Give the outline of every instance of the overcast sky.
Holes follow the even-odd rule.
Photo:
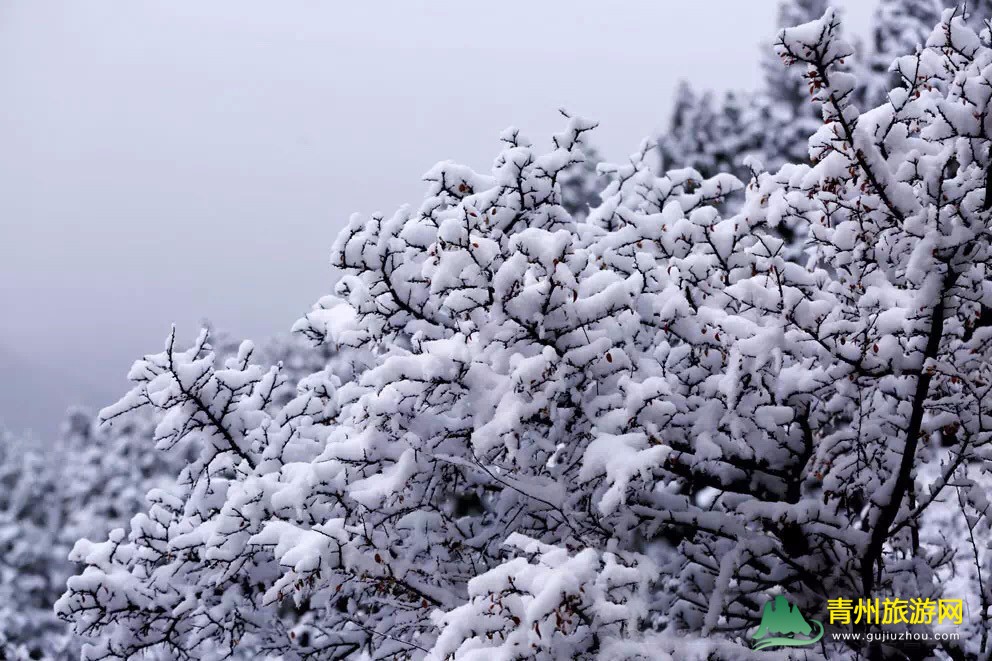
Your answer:
[[[0,421],[49,433],[73,401],[100,407],[124,392],[126,368],[141,354],[159,350],[172,322],[190,340],[204,318],[240,337],[259,339],[288,329],[330,285],[329,251],[334,237],[352,212],[389,212],[403,202],[419,202],[423,188],[419,178],[436,160],[453,159],[486,169],[496,154],[499,131],[513,124],[537,142],[561,128],[558,106],[602,122],[592,139],[608,159],[620,159],[664,125],[678,79],[689,77],[698,88],[747,89],[757,85],[759,45],[774,38],[775,0],[608,2],[601,0],[400,1],[232,0],[2,0],[0,9],[0,225]],[[864,33],[870,11],[869,2],[840,2],[854,31]]]

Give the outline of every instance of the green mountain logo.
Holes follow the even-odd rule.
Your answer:
[[[813,645],[822,638],[824,631],[822,623],[816,620],[807,621],[797,607],[793,606],[784,596],[780,595],[765,603],[763,608],[761,621],[756,631],[750,637],[754,642],[754,650],[761,650],[772,647],[796,647]],[[810,622],[815,626],[816,633]]]

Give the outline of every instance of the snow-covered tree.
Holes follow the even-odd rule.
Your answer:
[[[110,641],[103,653],[112,656],[130,655],[176,636],[202,637],[202,641],[167,646],[167,652],[177,652],[189,644],[200,655],[221,654],[226,658],[233,654],[254,658],[291,639],[307,648],[313,636],[305,624],[307,610],[280,603],[274,620],[256,628],[244,620],[237,601],[257,588],[234,570],[250,559],[230,557],[229,563],[205,550],[221,539],[244,544],[243,531],[234,520],[197,541],[207,530],[195,524],[215,520],[229,483],[239,475],[229,455],[248,460],[263,448],[259,468],[277,472],[283,463],[312,459],[317,440],[301,434],[315,425],[331,425],[337,417],[336,389],[351,382],[364,367],[355,354],[344,358],[336,349],[357,341],[363,333],[343,327],[337,318],[341,303],[332,297],[322,301],[299,325],[300,333],[325,345],[298,362],[292,340],[268,345],[261,353],[284,358],[284,363],[266,367],[252,363],[256,350],[245,342],[234,356],[226,356],[223,344],[216,352],[204,332],[192,350],[178,354],[171,343],[166,355],[149,357],[135,365],[131,377],[151,385],[134,391],[131,398],[101,413],[105,421],[125,419],[139,410],[150,409],[159,422],[153,437],[160,448],[196,453],[191,463],[181,472],[177,487],[149,492],[150,511],[133,519],[130,532],[135,544],[124,544],[125,530],[113,531],[108,542],[97,546],[83,539],[76,549],[101,548],[107,552],[106,563],[128,562],[145,572],[143,588],[159,600],[149,614],[141,612],[132,602],[142,595],[122,583],[77,592],[77,599],[103,604],[121,602],[124,610],[101,614],[134,622],[148,616],[138,643]],[[211,641],[212,625],[201,631],[171,624],[174,613],[160,605],[176,599],[189,605],[199,603],[198,611],[185,614],[194,622],[198,613],[233,637],[223,641]],[[206,567],[209,574],[231,572],[229,585],[214,585],[210,593],[194,587]],[[76,628],[82,634],[101,631],[103,624],[96,619]],[[285,373],[298,375],[293,397],[287,397]],[[241,634],[266,628],[265,633],[240,641]],[[249,515],[255,506],[249,498],[239,516]],[[84,602],[82,610],[93,616],[101,615]],[[211,368],[214,360],[225,363],[224,370]],[[202,445],[196,442],[214,434],[218,437]],[[177,381],[167,386],[163,374]],[[274,417],[265,415],[269,409],[279,411]],[[172,547],[178,539],[182,549]]]
[[[989,96],[982,72],[992,59],[991,52],[953,10],[948,10],[921,52],[898,59],[895,67],[903,83],[888,94],[889,102],[860,116],[851,102],[855,81],[837,68],[853,50],[838,37],[839,23],[832,11],[817,22],[783,32],[778,49],[787,62],[803,66],[823,110],[825,124],[809,142],[816,164],[810,168],[785,167],[778,174],[759,177],[745,213],[769,218],[789,216],[808,224],[812,246],[808,273],[777,276],[782,294],[776,305],[787,335],[834,364],[824,373],[837,381],[818,395],[825,417],[810,429],[827,431],[817,453],[825,505],[835,514],[847,510],[850,523],[858,532],[849,568],[850,592],[865,595],[924,594],[936,590],[958,548],[933,527],[920,526],[923,517],[960,497],[984,512],[984,495],[965,474],[988,460],[989,425],[982,412],[988,402],[988,311],[992,289],[987,279],[992,181],[989,176],[989,138],[984,119]],[[953,449],[942,455],[927,447],[940,441]]]
[[[71,542],[83,537],[104,536],[112,529],[126,524],[134,514],[146,506],[145,494],[151,489],[165,487],[173,483],[177,474],[190,458],[182,452],[157,452],[152,436],[157,421],[150,415],[135,415],[104,425],[89,412],[76,410],[68,415],[59,449],[66,457],[66,470],[72,472],[74,478],[60,485],[57,492],[71,513],[64,536]]]
[[[858,92],[865,107],[873,107],[883,104],[890,89],[899,85],[898,74],[889,70],[896,58],[915,52],[917,48],[922,48],[933,28],[940,20],[944,4],[939,0],[879,0],[873,17],[868,53],[864,63],[866,70],[858,73],[864,80]]]
[[[711,92],[697,94],[687,82],[682,82],[677,89],[669,129],[658,141],[659,156],[663,167],[668,169],[689,167],[708,177],[720,173],[731,173],[744,180],[749,179],[749,171],[743,162],[748,155],[759,155],[760,141],[757,129],[767,118],[767,114],[750,96],[729,92],[718,99]]]
[[[764,115],[766,119],[758,124],[756,130],[759,134],[757,155],[764,167],[772,172],[787,163],[803,163],[809,160],[808,138],[822,125],[818,103],[810,103],[812,90],[804,72],[793,68],[783,68],[779,60],[772,55],[772,49],[765,47],[761,63],[763,77],[762,86],[757,92],[755,102],[765,110]],[[824,0],[783,0],[778,7],[777,27],[782,28],[804,24],[820,18],[827,9],[828,2]]]
[[[76,540],[84,537],[103,538],[112,529],[121,526],[145,506],[144,493],[154,486],[171,482],[186,459],[153,450],[148,419],[136,415],[125,424],[101,427],[83,410],[71,410],[58,437],[53,440],[16,438],[7,433],[0,438],[0,620],[0,650],[10,658],[57,659],[79,657],[79,642],[56,616],[52,607],[76,568],[68,556]]]
[[[709,175],[714,171],[729,171],[726,163],[715,164],[713,157],[706,154],[709,145],[718,141],[721,136],[714,135],[716,111],[711,93],[698,94],[688,81],[682,80],[675,92],[668,130],[659,139],[658,146],[662,168],[693,167],[702,172],[706,170]]]
[[[66,580],[78,569],[68,556],[75,542],[81,538],[104,539],[112,530],[126,526],[133,515],[147,507],[146,494],[153,489],[169,489],[191,458],[181,451],[156,451],[154,433],[158,420],[150,410],[144,409],[101,423],[83,410],[70,411],[56,439],[35,440],[0,432],[0,659],[63,659],[80,657],[80,641],[54,613],[54,603],[64,591]],[[354,359],[339,356],[327,342],[316,348],[302,336],[275,336],[261,345],[257,357],[265,364],[279,364],[292,382],[273,391],[273,402],[284,405],[295,396],[297,382],[331,364],[341,371],[354,369]],[[215,350],[222,357],[237,352],[238,346],[222,338]]]
[[[38,442],[3,433],[0,437],[0,658],[13,660],[28,659],[54,659],[73,652],[72,637],[63,623],[57,619],[52,607],[72,571],[67,559],[73,541],[60,535],[68,514],[57,493],[62,479],[54,452],[49,456],[37,450]]]
[[[336,265],[345,273],[338,291],[349,304],[330,299],[298,326],[310,336],[347,344],[375,358],[372,368],[359,375],[319,372],[302,379],[298,397],[281,407],[272,402],[281,372],[252,364],[250,347],[221,365],[203,337],[185,351],[171,339],[166,353],[139,361],[130,373],[138,386],[118,405],[102,413],[108,418],[143,405],[161,410],[160,443],[196,446],[199,456],[184,472],[177,493],[157,492],[155,507],[133,520],[130,532],[101,544],[79,543],[74,556],[89,565],[58,606],[81,630],[103,634],[90,655],[121,657],[155,646],[207,658],[243,645],[270,654],[336,658],[364,650],[377,656],[403,656],[432,644],[434,609],[458,606],[470,578],[500,563],[510,530],[552,542],[605,539],[592,494],[610,489],[593,470],[586,490],[568,494],[555,487],[580,478],[583,453],[592,446],[595,408],[616,401],[626,361],[619,345],[611,354],[609,336],[631,321],[632,287],[643,280],[633,252],[637,241],[659,242],[660,227],[643,240],[627,218],[633,199],[644,213],[669,214],[672,233],[684,213],[715,221],[707,206],[740,186],[729,175],[706,181],[690,170],[658,179],[641,160],[613,170],[606,203],[579,225],[561,208],[557,177],[583,155],[582,137],[591,126],[573,119],[550,154],[540,154],[513,131],[492,175],[480,175],[455,164],[440,164],[429,176],[432,190],[419,211],[353,223],[336,249]],[[626,235],[635,240],[614,255],[610,243]],[[603,635],[616,627],[605,620]]]
[[[808,139],[822,123],[818,106],[810,101],[812,90],[802,72],[782,66],[770,47],[765,47],[761,61],[762,81],[757,90],[731,91],[718,96],[712,92],[697,92],[686,82],[681,83],[675,93],[673,109],[666,132],[657,140],[662,168],[692,167],[707,177],[722,172],[734,174],[740,181],[748,182],[757,170],[776,170],[786,163],[808,162]],[[826,0],[782,0],[778,6],[777,25],[783,27],[806,23],[821,17],[826,9]],[[786,256],[794,260],[800,254],[804,240],[801,230],[786,220],[774,229],[786,243]],[[729,200],[724,210],[729,213],[736,212],[742,200],[738,195]]]
[[[597,151],[592,148],[586,148],[582,162],[576,164],[562,173],[559,182],[562,200],[561,205],[573,218],[581,219],[586,217],[591,210],[599,206],[601,202],[600,194],[605,187],[604,175],[598,171],[598,165],[601,159]]]
[[[921,51],[897,60],[900,85],[882,106],[860,113],[838,15],[829,9],[822,18],[781,32],[775,50],[804,76],[822,120],[808,143],[812,158],[756,174],[737,213],[721,215],[721,202],[743,186],[729,174],[707,177],[689,168],[654,174],[646,146],[624,165],[610,167],[601,205],[579,220],[562,208],[561,175],[582,159],[590,123],[573,117],[545,152],[511,129],[489,174],[445,161],[429,171],[426,201],[388,217],[354,218],[333,249],[340,281],[296,330],[355,357],[299,378],[293,398],[276,402],[285,369],[256,363],[250,343],[225,360],[215,354],[205,333],[186,349],[171,334],[164,352],[138,361],[129,373],[135,388],[101,415],[108,420],[144,407],[158,412],[157,443],[195,453],[174,489],[152,492],[153,505],[103,542],[80,541],[72,556],[87,566],[56,605],[59,614],[92,639],[86,659],[124,659],[152,649],[175,658],[219,659],[240,651],[271,659],[642,659],[747,659],[746,635],[757,626],[765,597],[783,593],[807,615],[822,618],[828,598],[939,597],[969,556],[975,569],[987,568],[987,503],[979,471],[989,461],[992,387],[992,185],[988,125],[992,52],[954,12],[947,12]],[[963,659],[987,653],[987,595],[964,578],[980,600],[964,641],[933,641],[922,653]],[[828,658],[895,657],[896,647],[823,640]],[[802,265],[786,258],[776,227],[792,222],[809,238]],[[931,523],[942,519],[965,534],[949,537]]]
[[[820,126],[819,110],[811,102],[808,82],[800,72],[782,67],[766,47],[766,55],[761,59],[762,83],[758,89],[745,92],[729,92],[720,99],[712,92],[697,92],[686,82],[681,83],[675,94],[673,109],[666,132],[658,140],[664,168],[693,167],[708,177],[719,172],[731,172],[746,182],[751,174],[744,160],[751,156],[765,168],[775,171],[785,163],[798,163],[808,160],[807,139]],[[778,25],[783,27],[806,23],[820,17],[826,9],[826,0],[785,0],[779,4]]]

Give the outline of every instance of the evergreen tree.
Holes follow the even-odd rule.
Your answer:
[[[870,54],[867,59],[867,71],[863,73],[864,82],[862,90],[865,108],[875,107],[885,102],[889,91],[901,83],[897,73],[891,72],[890,68],[898,57],[911,53],[924,46],[932,30],[940,21],[943,8],[941,0],[879,0],[873,19],[871,35]]]
[[[746,162],[749,158],[764,169],[776,170],[787,162],[796,163],[808,161],[807,138],[822,124],[816,104],[810,104],[809,82],[801,71],[783,68],[780,61],[769,54],[762,57],[763,83],[758,90],[750,93],[730,92],[718,103],[711,92],[697,93],[685,82],[681,83],[675,94],[674,107],[668,129],[659,141],[664,169],[692,167],[709,176],[719,172],[730,172],[747,182],[752,174]],[[780,27],[807,23],[822,16],[827,7],[825,0],[786,0],[779,5],[778,23]]]
[[[688,82],[683,81],[678,87],[670,128],[658,141],[662,169],[692,168],[707,178],[719,173],[731,173],[745,181],[750,174],[744,163],[745,157],[757,155],[760,144],[757,129],[768,117],[767,109],[759,107],[751,97],[730,91],[718,99],[711,93],[696,94]]]
[[[601,203],[600,193],[605,186],[604,175],[598,172],[597,167],[601,159],[594,148],[586,148],[583,161],[564,171],[560,179],[560,185],[563,208],[572,216],[576,218],[584,218]]]
[[[661,138],[658,146],[663,170],[685,167],[691,167],[711,175],[716,167],[706,153],[708,145],[718,138],[714,133],[714,127],[716,111],[713,105],[712,94],[697,95],[695,91],[687,81],[681,81],[676,91],[669,129]]]
[[[765,121],[761,122],[758,159],[770,171],[777,171],[784,163],[803,163],[809,161],[808,138],[823,124],[817,102],[811,103],[811,87],[807,72],[798,67],[784,67],[771,48],[764,48],[762,60],[763,84],[756,96],[759,105],[765,108]],[[827,0],[781,0],[777,20],[778,29],[807,24],[822,17],[828,8]]]

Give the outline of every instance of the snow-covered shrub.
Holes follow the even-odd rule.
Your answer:
[[[646,333],[637,319],[665,290],[682,295],[679,275],[665,276],[653,262],[665,259],[700,273],[720,261],[711,240],[730,256],[733,226],[707,206],[740,186],[729,175],[707,180],[688,170],[657,178],[640,159],[614,169],[604,205],[578,224],[560,206],[557,177],[582,157],[582,137],[592,125],[573,119],[550,153],[540,154],[512,131],[491,176],[446,162],[431,172],[429,197],[419,211],[404,209],[390,219],[356,220],[338,243],[335,261],[344,274],[338,289],[349,305],[328,298],[297,327],[315,339],[330,338],[370,357],[371,368],[342,378],[323,370],[302,380],[298,397],[279,407],[271,395],[280,381],[280,371],[253,365],[247,345],[238,357],[219,365],[202,337],[192,348],[144,358],[130,372],[138,386],[104,417],[146,405],[160,410],[159,444],[197,447],[197,459],[183,472],[178,492],[157,494],[155,507],[134,519],[129,534],[100,544],[80,543],[74,556],[88,564],[58,606],[79,630],[101,635],[90,655],[124,657],[154,645],[207,658],[239,646],[271,654],[332,657],[365,651],[379,657],[427,649],[436,634],[431,613],[457,606],[465,599],[468,580],[503,561],[503,541],[514,531],[542,542],[599,548],[612,537],[633,539],[638,518],[621,506],[630,488],[651,483],[653,468],[669,450],[639,427],[671,414],[672,404],[650,401],[652,388],[665,388],[657,360],[643,366],[659,380],[644,387],[637,362],[665,332],[661,325]],[[644,421],[629,429],[626,383]],[[709,285],[690,275],[687,285],[704,302]],[[697,242],[706,256],[691,254]]]
[[[156,450],[153,436],[157,420],[148,411],[117,417],[103,425],[84,410],[71,410],[55,439],[23,438],[0,432],[0,659],[63,659],[80,657],[80,641],[65,623],[57,618],[53,608],[68,579],[78,568],[68,557],[77,539],[104,539],[112,530],[126,525],[134,514],[146,508],[148,490],[170,487],[190,457],[180,452]],[[315,351],[304,338],[278,336],[264,343],[261,352],[264,361],[284,363],[286,371],[297,379],[309,375],[335,359],[328,344]],[[276,398],[288,401],[287,389],[295,392],[295,384],[276,393]],[[238,348],[219,346],[221,354]]]
[[[53,606],[76,567],[68,558],[75,541],[84,537],[103,538],[113,529],[124,525],[147,504],[143,496],[152,487],[172,482],[184,462],[184,458],[153,450],[149,420],[140,414],[117,426],[101,426],[85,411],[74,410],[69,413],[58,438],[42,440],[0,434],[0,658],[50,659],[79,658],[80,642],[54,613]]]
[[[591,147],[586,149],[581,162],[563,171],[559,179],[559,183],[561,195],[561,206],[574,218],[580,220],[585,218],[591,210],[599,206],[601,202],[600,194],[605,188],[609,181],[598,170],[598,165],[601,159],[597,151]]]
[[[507,542],[535,560],[520,555],[469,581],[467,603],[436,617],[436,625],[443,631],[429,658],[438,660],[452,658],[481,661],[499,658],[527,658],[547,660],[586,657],[589,652],[628,638],[645,628],[641,618],[647,614],[648,586],[657,579],[657,571],[648,559],[632,557],[628,563],[614,554],[586,548],[571,556],[565,548],[543,544],[514,533]]]
[[[756,627],[766,595],[783,593],[809,617],[823,616],[827,598],[937,597],[965,553],[984,568],[987,506],[977,471],[988,458],[992,354],[987,110],[992,53],[957,15],[948,11],[922,51],[896,62],[903,83],[883,106],[860,114],[837,15],[830,9],[820,20],[782,31],[776,51],[804,74],[824,122],[809,143],[814,162],[789,164],[751,180],[740,212],[724,218],[717,206],[742,185],[729,174],[706,178],[690,168],[655,175],[643,150],[625,164],[608,168],[602,204],[577,220],[562,207],[561,177],[582,158],[590,123],[572,117],[545,153],[511,130],[489,174],[444,161],[429,172],[426,200],[387,217],[354,218],[333,248],[339,285],[296,329],[353,357],[299,379],[293,398],[277,398],[285,373],[255,363],[250,343],[229,359],[217,358],[204,335],[184,350],[171,335],[165,352],[143,358],[130,371],[135,388],[103,416],[151,406],[161,417],[155,438],[195,453],[175,489],[155,492],[153,506],[103,543],[79,542],[72,556],[87,565],[56,606],[92,642],[87,659],[129,658],[147,650],[208,660],[247,650],[255,658],[303,659],[508,658],[748,658],[746,635]],[[934,641],[928,652],[956,657],[979,653],[987,630],[982,617],[964,641]],[[802,264],[787,258],[774,228],[787,221],[808,237]],[[832,658],[856,657],[858,642],[824,641]],[[926,522],[944,519],[966,534],[944,537]]]
[[[56,463],[34,448],[37,442],[0,432],[0,659],[54,658],[58,654],[72,651],[72,636],[55,616],[52,607],[72,569],[66,557],[73,541],[58,534],[69,514],[56,491],[61,476]]]

